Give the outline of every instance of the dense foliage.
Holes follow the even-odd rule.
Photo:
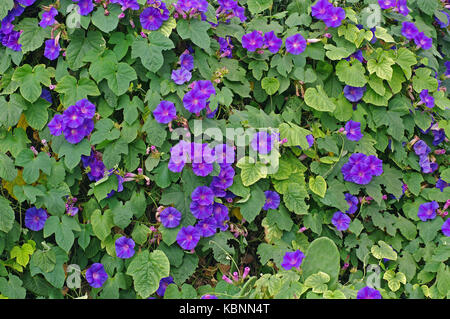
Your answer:
[[[450,221],[446,210],[450,204],[448,143],[450,120],[448,95],[450,68],[449,5],[440,0],[291,0],[177,0],[1,0],[0,5],[0,298],[443,298],[450,297]]]

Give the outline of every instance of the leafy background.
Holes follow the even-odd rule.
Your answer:
[[[51,27],[39,28],[42,7],[53,1],[39,0],[14,21],[15,30],[21,30],[21,53],[0,46],[0,177],[2,181],[0,201],[0,298],[146,298],[154,295],[160,279],[170,274],[176,282],[168,287],[164,298],[198,298],[205,294],[215,294],[220,298],[354,298],[368,277],[367,264],[380,265],[382,298],[448,298],[450,287],[450,241],[440,230],[446,216],[423,222],[417,216],[419,204],[435,200],[442,206],[450,196],[450,187],[440,191],[435,185],[438,177],[450,182],[447,155],[435,155],[439,169],[431,174],[423,174],[409,141],[417,135],[431,146],[432,134],[423,134],[434,122],[450,136],[448,82],[444,64],[450,51],[448,28],[440,28],[434,18],[442,18],[443,4],[437,0],[408,0],[410,14],[406,17],[388,10],[382,11],[382,21],[375,31],[376,40],[373,44],[368,7],[378,1],[333,1],[347,12],[341,27],[325,29],[324,23],[311,17],[311,1],[242,0],[238,3],[246,9],[246,22],[234,18],[215,27],[198,19],[168,19],[160,30],[149,32],[146,39],[140,35],[138,12],[129,11],[126,18],[118,20],[119,4],[107,4],[110,15],[105,16],[102,5],[81,19],[81,28],[68,28],[71,0],[57,0],[61,35],[60,44],[65,54],[51,62],[43,56],[44,41],[51,37]],[[195,50],[193,80],[216,79],[218,70],[224,70],[210,107],[219,109],[214,119],[202,119],[204,127],[278,128],[289,141],[281,147],[280,170],[273,174],[261,174],[256,164],[239,166],[231,189],[238,196],[230,206],[231,223],[249,235],[235,237],[228,231],[201,240],[193,254],[183,251],[175,241],[177,230],[164,229],[154,218],[158,205],[173,205],[183,213],[182,226],[195,223],[189,211],[190,195],[195,186],[207,184],[208,177],[202,178],[185,169],[182,173],[171,173],[167,167],[171,143],[167,126],[156,122],[151,113],[162,99],[174,102],[178,114],[191,121],[197,117],[182,106],[182,98],[188,89],[187,84],[178,86],[170,78],[179,56],[188,46]],[[92,136],[75,145],[50,134],[47,125],[52,116],[85,97],[97,106],[98,116]],[[307,39],[319,38],[300,55],[247,52],[241,45],[241,36],[254,30],[273,31],[281,38],[300,32]],[[89,155],[92,147],[101,152],[107,169],[115,168],[122,174],[142,168],[151,181],[125,182],[123,191],[106,199],[116,179],[90,183],[80,162],[81,155]],[[340,168],[355,151],[380,157],[385,172],[366,186],[343,181]],[[333,213],[349,209],[343,194],[348,192],[359,197],[370,196],[374,200],[363,200],[347,231],[339,233],[331,223]],[[434,43],[430,50],[418,50],[401,36],[401,21],[413,21]],[[33,206],[45,208],[50,216],[43,231],[33,232],[24,227],[24,211]],[[101,262],[110,277],[102,288],[91,288],[84,278],[84,271],[94,262]],[[127,261],[115,257],[114,240],[124,235],[135,239],[137,254]],[[298,249],[306,253],[301,272],[283,270],[280,265],[285,252]],[[337,131],[350,119],[361,123],[364,136],[359,142],[348,141]],[[68,289],[65,281],[68,264],[79,264],[83,273],[81,289]],[[355,109],[343,96],[343,86],[366,86],[367,90]],[[278,210],[261,211],[267,189],[276,189],[283,198]],[[232,36],[233,58],[219,58],[217,37]],[[251,269],[249,277],[231,286],[221,278],[248,265]],[[437,103],[432,110],[417,105],[418,94],[427,88]],[[66,196],[77,196],[80,213],[74,217],[65,214]],[[343,59],[361,48],[367,64],[347,62]],[[14,3],[10,0],[0,2],[0,18],[4,18]],[[207,19],[215,24],[216,1],[210,1]],[[53,104],[40,98],[42,88],[51,88]],[[308,150],[305,136],[312,133],[317,142]],[[145,151],[152,144],[158,149],[157,155]],[[402,197],[403,181],[409,188]],[[36,157],[29,149],[33,147],[39,152]],[[164,1],[172,11],[171,0]],[[448,152],[448,142],[442,145]]]

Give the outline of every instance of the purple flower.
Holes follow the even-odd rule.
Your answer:
[[[60,46],[58,42],[57,43],[55,39],[48,39],[50,40],[46,40],[45,43],[44,56],[50,60],[54,60],[58,58],[60,53]]]
[[[31,207],[26,210],[25,217],[25,226],[29,229],[34,231],[38,231],[44,228],[44,226],[48,216],[46,210],[45,210],[41,208]]]
[[[431,152],[431,150],[429,146],[422,140],[418,140],[414,145],[413,148],[415,152],[415,154],[419,156],[426,155]]]
[[[419,32],[414,39],[415,43],[418,48],[423,48],[421,49],[427,50],[432,48],[432,39],[426,36],[425,36],[424,32]]]
[[[255,133],[253,137],[251,142],[251,146],[253,150],[258,152],[261,154],[266,154],[270,153],[273,147],[274,142],[271,135],[264,131],[260,131],[262,132]]]
[[[22,44],[19,44],[18,41],[21,33],[18,31],[12,31],[8,34],[3,35],[2,39],[1,40],[3,45],[9,48],[14,51],[21,51]]]
[[[191,250],[195,248],[201,236],[200,232],[193,226],[189,226],[185,227],[182,227],[178,233],[177,236],[176,240],[180,247],[186,250]]]
[[[435,218],[436,216],[436,211],[439,207],[438,203],[436,201],[432,201],[432,202],[425,203],[420,205],[418,211],[418,217],[423,221],[431,220]]]
[[[350,121],[347,122],[345,126],[346,136],[348,140],[355,141],[359,141],[363,136],[363,134],[361,132],[361,123],[350,120]]]
[[[206,100],[210,98],[210,96],[216,93],[215,89],[211,81],[207,80],[201,80],[199,81],[195,81],[192,85],[192,91],[195,91],[198,96]]]
[[[187,53],[183,53],[180,57],[180,63],[181,67],[189,71],[191,71],[194,67],[194,60],[193,56]]]
[[[375,155],[371,155],[366,157],[365,164],[366,164],[370,174],[374,176],[379,176],[383,174],[382,160],[378,159]]]
[[[63,117],[64,125],[68,127],[69,128],[75,128],[79,127],[83,124],[84,120],[83,116],[78,109],[78,107],[74,105],[70,105],[63,113]]]
[[[42,14],[42,18],[39,24],[42,28],[53,25],[56,21],[55,22],[55,18],[58,14],[58,12],[54,7],[50,7],[52,8],[48,11],[46,11]]]
[[[340,211],[338,211],[334,213],[334,214],[331,221],[338,231],[342,231],[347,230],[351,221],[350,217]]]
[[[436,17],[435,16],[435,20],[441,28],[445,28],[449,25],[450,19],[450,15],[445,11],[441,11],[442,14],[446,15],[447,19],[447,22],[442,21]]]
[[[328,13],[332,10],[333,6],[328,0],[318,0],[311,8],[312,13],[311,11],[312,16],[316,18],[321,20],[325,19],[328,15]]]
[[[163,20],[161,16],[161,12],[159,9],[152,7],[147,7],[140,15],[140,20],[141,24],[144,29],[153,31],[154,30],[158,30],[161,26],[163,24]]]
[[[80,127],[75,128],[71,128],[67,126],[66,125],[63,129],[64,136],[67,141],[72,144],[76,144],[78,143],[86,136],[85,131],[82,125],[78,126]]]
[[[276,209],[279,207],[280,201],[280,197],[278,193],[274,191],[266,191],[264,192],[266,199],[264,205],[262,208],[264,210],[272,209]]]
[[[199,232],[200,232],[202,237],[209,237],[213,236],[216,232],[217,225],[216,221],[214,217],[209,217],[207,218],[199,221],[195,227],[196,227]]]
[[[163,100],[159,104],[153,112],[156,121],[163,124],[167,124],[173,120],[177,117],[176,113],[176,109],[174,104],[172,102]]]
[[[370,168],[366,164],[362,163],[355,165],[350,169],[350,173],[352,177],[352,181],[357,184],[364,185],[365,185],[371,182],[372,176]]]
[[[434,99],[430,94],[429,96],[429,91],[426,89],[425,89],[421,91],[420,96],[421,102],[422,102],[429,108],[433,108],[435,104]]]
[[[434,139],[432,144],[435,146],[439,145],[441,143],[445,140],[446,137],[444,129],[438,129],[434,130],[434,129],[430,131],[432,132]]]
[[[207,176],[213,171],[214,167],[212,163],[208,163],[202,162],[200,163],[193,163],[192,166],[193,171],[195,175],[203,177]]]
[[[212,190],[209,187],[205,186],[197,186],[199,187],[195,188],[191,195],[191,199],[201,205],[212,205],[214,201],[214,194]]]
[[[190,81],[190,80],[192,76],[191,72],[186,69],[182,68],[175,70],[172,71],[171,78],[177,85],[181,85],[185,83],[186,82]]]
[[[95,105],[88,100],[86,99],[82,99],[78,101],[77,101],[75,105],[75,108],[78,114],[86,119],[91,119],[94,117],[96,109]]]
[[[213,206],[211,205],[202,205],[200,204],[196,201],[192,201],[190,205],[190,210],[193,216],[198,219],[205,219],[211,216],[213,212]]]
[[[379,291],[373,288],[366,286],[358,291],[357,294],[357,299],[382,299],[381,295]]]
[[[221,57],[226,57],[231,58],[232,56],[232,50],[234,46],[232,44],[231,37],[228,36],[224,38],[220,37],[218,38],[218,42],[220,46]]]
[[[201,93],[198,92],[200,91],[192,90],[190,91],[184,95],[183,100],[183,105],[186,109],[192,113],[197,113],[204,109],[206,106],[206,99],[202,97]]]
[[[92,12],[94,8],[92,1],[93,0],[79,0],[78,2],[79,10],[79,14],[85,16]]]
[[[63,117],[63,116],[59,114],[55,114],[51,121],[48,124],[49,130],[51,135],[58,136],[62,134],[64,128]]]
[[[17,0],[15,1],[26,7],[31,5],[37,0]]]
[[[444,235],[448,237],[450,237],[450,218],[446,220],[443,224],[441,229]]]
[[[407,16],[408,15],[410,11],[407,6],[407,0],[397,0],[396,6],[399,13],[405,16]]]
[[[401,31],[403,36],[409,40],[412,40],[418,35],[419,31],[418,29],[413,22],[404,21],[402,24],[402,28]]]
[[[179,161],[177,162],[175,161],[171,158],[169,161],[168,165],[168,169],[173,172],[178,173],[182,171],[185,165],[185,162],[183,161]]]
[[[282,39],[278,38],[275,34],[274,31],[270,31],[270,32],[265,33],[264,38],[264,42],[270,52],[275,54],[276,53],[278,52],[282,44]]]
[[[358,206],[359,202],[357,197],[352,195],[349,193],[344,193],[345,199],[349,205],[350,206],[348,210],[344,211],[349,214],[354,214],[358,208]]]
[[[298,33],[298,34],[293,35],[286,38],[285,44],[287,52],[292,54],[294,55],[298,55],[302,53],[306,48],[307,44],[306,41],[302,35]]]
[[[286,252],[283,258],[281,265],[285,270],[289,270],[294,267],[295,268],[299,268],[302,263],[302,262],[305,257],[304,253],[299,250],[294,251],[296,252]]]
[[[394,8],[396,5],[396,1],[398,0],[378,0],[378,2],[381,8],[383,9],[387,9]]]
[[[219,298],[215,295],[210,294],[206,294],[204,295],[199,299],[217,299]]]
[[[167,207],[160,213],[160,217],[162,225],[166,228],[173,228],[177,227],[180,223],[182,216],[181,212],[176,209],[177,208],[171,207]]]
[[[156,292],[157,295],[161,297],[163,297],[165,293],[166,289],[170,284],[174,284],[174,281],[172,277],[170,275],[169,277],[165,277],[160,280],[159,286]]]
[[[344,88],[343,93],[344,91],[344,96],[351,102],[358,102],[363,96],[366,90],[366,88],[364,87],[354,87],[347,85]]]
[[[228,213],[228,209],[225,205],[218,203],[214,203],[213,206],[213,213],[212,213],[217,225],[220,229],[222,231],[226,231],[228,227],[228,225],[226,225],[226,221],[230,220]]]
[[[449,186],[447,182],[440,178],[439,178],[435,185],[436,188],[440,189],[440,190],[442,193],[444,189]]]
[[[343,19],[345,19],[345,11],[343,8],[339,7],[332,7],[325,18],[323,20],[327,27],[334,27],[332,28],[339,27],[341,24]]]
[[[104,269],[103,265],[100,263],[95,263],[91,265],[91,266],[86,272],[86,279],[91,287],[95,288],[99,288],[103,286],[103,284],[107,281],[108,277],[108,275]]]
[[[306,139],[310,148],[314,145],[314,140],[315,142],[314,136],[311,134],[310,134],[306,136]]]
[[[264,39],[261,31],[260,31],[255,30],[250,33],[246,34],[242,37],[242,44],[243,48],[247,49],[248,51],[253,52],[262,47],[264,43]]]
[[[212,182],[211,181],[211,186],[223,189],[225,189],[229,187],[233,184],[233,181],[235,173],[234,169],[230,166],[224,166],[226,167],[222,167],[218,176],[214,176]]]
[[[352,164],[353,165],[362,164],[360,163],[365,163],[366,161],[367,156],[365,154],[361,153],[353,153],[349,158],[348,163]]]
[[[130,238],[125,237],[127,236],[122,236],[115,241],[115,248],[117,257],[123,259],[127,259],[132,257],[135,253],[134,246],[135,248],[135,242]]]
[[[431,162],[429,160],[427,155],[421,155],[419,158],[419,164],[422,169],[422,172],[425,173],[433,173],[438,167],[437,163]]]

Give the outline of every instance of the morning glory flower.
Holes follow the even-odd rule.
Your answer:
[[[233,184],[233,180],[235,173],[234,169],[230,166],[224,166],[226,167],[222,167],[220,171],[218,176],[214,176],[212,182],[211,181],[211,186],[223,189],[225,189],[229,187]]]
[[[242,37],[242,44],[243,48],[247,49],[248,51],[253,52],[262,47],[264,43],[264,39],[262,35],[262,32],[255,30],[250,33],[246,34]]]
[[[399,13],[403,15],[403,16],[407,16],[408,15],[410,11],[407,6],[407,0],[397,0],[396,7]]]
[[[54,136],[58,136],[62,134],[64,126],[63,119],[62,115],[58,114],[55,114],[51,121],[48,124],[49,130],[51,135],[52,134]]]
[[[312,6],[311,7],[311,15],[316,18],[322,20],[327,17],[328,13],[332,10],[333,6],[328,0],[319,0]]]
[[[25,226],[31,230],[36,231],[42,230],[43,229],[48,216],[46,210],[41,208],[31,207],[26,210],[25,215]]]
[[[357,197],[352,195],[349,193],[344,193],[345,199],[349,205],[350,206],[348,210],[344,211],[349,214],[354,214],[358,208],[358,206],[359,202]]]
[[[190,210],[193,216],[198,219],[205,219],[211,216],[213,212],[213,206],[211,205],[202,205],[200,204],[196,201],[192,201],[190,204]]]
[[[295,268],[299,268],[305,256],[303,252],[299,250],[294,251],[296,252],[286,252],[283,258],[281,265],[285,270],[289,270],[294,267]]]
[[[444,189],[449,186],[449,184],[440,178],[439,178],[435,185],[436,188],[440,189],[440,190],[442,193]]]
[[[161,12],[159,9],[152,7],[147,7],[140,15],[140,20],[141,24],[144,29],[153,31],[154,30],[158,30],[161,26],[163,24],[163,20],[161,16]]]
[[[418,217],[423,221],[431,220],[435,218],[436,216],[436,211],[439,207],[438,203],[436,201],[432,201],[432,202],[425,203],[420,205],[418,211]]]
[[[357,184],[364,185],[369,184],[372,178],[372,175],[368,166],[367,164],[362,163],[360,164],[354,165],[350,170],[350,174],[352,177],[352,181]]]
[[[332,7],[323,20],[323,21],[327,26],[328,27],[334,27],[332,28],[339,27],[341,24],[343,19],[345,19],[345,11],[343,8],[339,7]]]
[[[192,85],[192,91],[195,91],[198,96],[206,100],[210,98],[211,96],[216,94],[216,92],[212,82],[208,80],[198,80],[200,81],[195,81]]]
[[[217,224],[216,219],[213,217],[209,217],[207,218],[199,221],[195,227],[196,227],[199,232],[200,232],[202,237],[209,237],[213,236],[216,232]]]
[[[156,292],[157,295],[161,297],[163,297],[168,286],[168,285],[173,284],[175,283],[173,279],[173,277],[169,276],[170,277],[165,277],[160,280],[159,286]]]
[[[54,60],[58,58],[60,53],[60,47],[59,42],[56,42],[55,39],[48,39],[50,40],[46,40],[45,43],[44,56],[50,60]]]
[[[176,113],[176,109],[174,104],[172,102],[163,100],[165,101],[160,102],[153,112],[156,121],[163,124],[167,124],[173,120],[177,117]]]
[[[448,237],[450,237],[450,218],[446,220],[443,224],[441,229],[444,235]]]
[[[427,155],[421,155],[419,158],[419,164],[421,168],[423,173],[428,173],[426,174],[433,173],[436,169],[437,171],[438,167],[437,163],[431,162],[430,161]]]
[[[55,18],[58,14],[58,12],[54,7],[50,7],[52,8],[48,11],[44,11],[43,15],[42,13],[42,18],[39,24],[42,28],[53,25],[56,21],[55,22]]]
[[[264,34],[264,42],[270,52],[275,54],[276,53],[278,52],[282,44],[282,39],[278,38],[275,34],[274,31],[271,31]]]
[[[198,91],[192,90],[190,91],[184,95],[183,100],[183,105],[186,109],[192,113],[197,113],[204,109],[206,106],[206,102],[207,100],[201,96],[201,95]]]
[[[79,14],[85,16],[92,12],[94,8],[92,1],[93,0],[80,0],[74,2],[78,2],[79,10]]]
[[[167,207],[161,212],[159,216],[162,224],[165,228],[173,228],[178,227],[182,218],[182,215],[180,211],[173,207]]]
[[[75,107],[79,115],[80,115],[86,119],[91,119],[94,117],[96,109],[95,105],[88,100],[86,99],[82,99],[78,101],[77,101],[75,105]]]
[[[348,140],[355,141],[359,141],[363,136],[363,134],[361,132],[361,123],[350,120],[350,121],[347,122],[345,126],[346,136]]]
[[[413,148],[415,152],[415,154],[419,156],[426,155],[431,152],[431,150],[429,146],[422,140],[418,140],[414,145]]]
[[[444,129],[439,129],[433,130],[435,129],[431,130],[431,131],[433,135],[433,145],[436,146],[443,142],[444,141],[446,137]]]
[[[366,88],[364,87],[354,87],[347,85],[344,88],[343,93],[344,91],[344,96],[351,102],[358,102],[363,96],[366,90]]]
[[[2,45],[3,45],[9,48],[14,51],[21,51],[22,44],[19,44],[18,41],[20,37],[21,33],[19,31],[15,31],[13,30],[8,34],[4,34],[2,38],[1,37]]]
[[[397,0],[378,0],[378,2],[381,8],[383,9],[387,9],[394,8],[396,5]]]
[[[189,81],[191,81],[190,80],[192,76],[191,72],[184,68],[179,68],[181,69],[174,70],[172,71],[171,78],[177,85],[181,85]]]
[[[280,201],[280,197],[278,193],[274,191],[266,191],[264,192],[266,199],[264,205],[262,209],[265,210],[272,209],[276,209],[279,207]]]
[[[127,259],[132,257],[135,253],[134,246],[135,248],[135,242],[130,238],[125,237],[127,236],[122,236],[115,241],[115,248],[117,257],[123,259]]]
[[[189,71],[191,71],[194,67],[194,60],[193,56],[188,53],[183,53],[180,57],[180,63],[181,67]]]
[[[201,234],[195,227],[190,225],[191,226],[183,227],[181,228],[177,235],[176,240],[179,245],[179,246],[185,250],[191,250],[195,248],[199,240],[200,240]]]
[[[347,230],[351,221],[350,217],[340,211],[336,211],[338,212],[335,212],[331,220],[333,225],[335,226],[337,230],[342,231]]]
[[[412,40],[418,35],[419,31],[415,24],[412,22],[404,21],[402,24],[402,28],[401,30],[402,34],[406,39],[411,40]]]
[[[91,265],[91,266],[86,272],[86,279],[91,287],[95,288],[99,288],[103,286],[103,284],[107,281],[108,277],[108,275],[104,269],[103,265],[100,263],[95,263]]]
[[[381,295],[379,291],[373,288],[366,286],[358,291],[357,294],[357,299],[382,299]]]
[[[286,50],[289,53],[294,55],[298,55],[302,53],[306,48],[307,44],[305,39],[300,33],[287,37],[285,42]]]
[[[205,186],[199,186],[194,189],[194,190],[191,195],[191,199],[201,205],[212,205],[214,201],[214,194],[212,190],[209,187]]]
[[[414,39],[417,48],[421,48],[425,50],[431,49],[432,47],[432,39],[426,36],[425,36],[424,32],[419,32]]]
[[[64,125],[70,128],[76,128],[80,126],[84,123],[84,118],[80,113],[79,109],[74,105],[70,105],[63,113],[63,117]]]
[[[428,90],[426,89],[425,89],[421,91],[420,96],[421,102],[422,102],[429,108],[433,108],[435,104],[434,97],[430,95]]]
[[[258,152],[261,154],[266,154],[270,153],[273,147],[274,142],[271,135],[264,131],[260,131],[262,132],[255,133],[250,144],[253,150]]]
[[[63,129],[64,136],[67,141],[72,144],[76,144],[80,142],[85,136],[85,131],[82,125],[78,126],[80,127],[72,128],[65,126]]]
[[[52,96],[50,91],[44,88],[42,88],[40,98],[41,98],[47,101],[51,104],[53,103]]]
[[[200,162],[202,163],[193,163],[192,165],[192,169],[195,175],[203,177],[208,176],[214,169],[214,167],[212,163]]]
[[[368,156],[367,156],[364,162],[365,166],[366,164],[368,168],[370,174],[374,176],[378,176],[382,175],[383,171],[382,164],[382,160],[378,159],[375,155],[370,155]]]

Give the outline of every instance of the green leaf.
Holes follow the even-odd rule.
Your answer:
[[[327,184],[325,180],[322,176],[321,177],[320,175],[315,178],[312,176],[310,177],[309,182],[309,187],[311,190],[313,192],[323,198],[325,196],[327,188]]]
[[[51,103],[43,99],[39,99],[31,105],[29,105],[27,109],[24,113],[27,123],[33,128],[37,130],[42,130],[47,123],[48,119],[48,112],[47,110]]]
[[[262,88],[265,90],[268,95],[272,95],[276,93],[278,90],[280,86],[280,84],[278,80],[276,78],[272,77],[266,77],[262,79],[261,84]]]
[[[307,141],[306,136],[312,134],[310,131],[290,122],[286,122],[288,123],[283,123],[279,125],[279,131],[281,139],[287,138],[287,142],[283,145],[288,146],[299,146],[305,150],[309,148],[309,145]]]
[[[362,63],[357,60],[353,60],[350,62],[345,60],[341,60],[336,66],[336,74],[341,82],[343,82],[347,85],[355,87],[363,87],[367,82],[365,75],[365,69],[362,64]]]
[[[405,275],[401,272],[396,273],[392,270],[387,270],[383,276],[383,280],[384,279],[388,281],[388,285],[391,290],[395,292],[396,291],[401,287],[400,283],[406,284],[406,279]]]
[[[177,22],[177,27],[176,27],[178,35],[184,40],[191,39],[193,43],[203,49],[208,51],[210,47],[210,37],[207,32],[210,28],[210,23],[196,19],[187,20],[183,19]]]
[[[99,239],[103,241],[104,240],[110,235],[111,231],[111,229],[114,225],[113,216],[110,210],[106,210],[102,216],[102,214],[100,210],[95,210],[92,215],[91,217],[92,229],[94,233]]]
[[[97,8],[92,15],[91,19],[92,23],[102,31],[106,33],[110,33],[112,31],[116,29],[119,22],[119,17],[118,17],[121,12],[120,6],[114,4],[107,7],[109,14],[106,16],[104,8],[100,7]]]
[[[0,124],[6,128],[8,128],[17,124],[23,111],[26,107],[26,103],[22,97],[18,94],[11,94],[8,103],[3,96],[0,96],[0,112],[2,116],[0,119]]]
[[[330,276],[326,273],[319,271],[320,272],[311,275],[306,278],[305,283],[304,283],[306,287],[311,288],[314,293],[323,293],[328,290],[326,289],[328,288],[327,284],[330,280]]]
[[[249,200],[244,203],[239,204],[240,212],[245,219],[250,223],[253,221],[260,212],[265,202],[265,197],[264,193],[257,185],[251,188]]]
[[[265,178],[267,175],[267,167],[259,162],[255,162],[254,158],[246,157],[242,157],[236,165],[241,169],[241,174],[240,174],[243,186],[249,186],[255,183],[262,178]]]
[[[148,40],[141,37],[137,37],[132,44],[132,48],[131,57],[134,58],[140,57],[143,66],[152,72],[156,72],[162,67],[164,60],[163,56],[162,51],[167,50],[173,49],[174,45],[172,41],[159,32],[151,32],[148,37]]]
[[[390,42],[395,42],[395,41],[391,35],[389,34],[387,30],[381,27],[376,27],[375,33],[375,37],[389,43]]]
[[[305,199],[309,198],[308,194],[304,185],[297,183],[290,183],[287,185],[287,189],[283,196],[283,200],[285,204],[288,209],[296,214],[301,215],[308,214],[309,205],[305,204]]]
[[[40,268],[43,272],[48,273],[53,271],[55,267],[56,263],[56,256],[54,252],[55,251],[50,250],[46,251],[38,250],[32,255],[30,263],[30,268],[31,266]]]
[[[269,68],[268,64],[264,61],[257,60],[253,60],[249,63],[248,67],[251,71],[252,69],[252,73],[256,80],[260,80],[262,78],[263,72],[263,71],[267,71]]]
[[[319,111],[326,112],[333,112],[336,108],[336,106],[323,89],[319,84],[316,88],[308,88],[305,93],[304,99],[307,105]]]
[[[314,240],[309,246],[302,264],[303,277],[306,278],[320,271],[329,275],[330,279],[329,284],[330,288],[333,288],[337,281],[340,268],[340,257],[339,252],[334,242],[330,239],[326,237],[321,237]]]
[[[1,1],[0,6],[0,20],[4,20],[2,19],[7,15],[9,10],[10,10],[14,7],[14,3],[13,0],[3,0],[5,1]]]
[[[397,52],[397,57],[395,61],[402,69],[407,79],[410,79],[412,74],[411,69],[411,67],[417,63],[417,61],[415,55],[411,51],[405,48],[400,48]]]
[[[383,241],[379,240],[381,241],[378,241],[378,245],[373,245],[371,248],[371,252],[374,257],[378,259],[382,259],[385,258],[391,260],[397,260],[397,254],[393,249],[393,248]]]
[[[39,23],[38,19],[34,18],[24,18],[18,23],[17,28],[22,31],[18,41],[19,44],[22,44],[21,50],[24,54],[28,52],[34,51],[42,46],[44,42],[45,38],[50,38],[51,28],[44,28],[40,27],[38,23]]]
[[[369,59],[367,63],[367,67],[370,73],[370,74],[375,73],[379,78],[384,79],[388,81],[390,81],[392,77],[393,70],[391,66],[395,63],[393,59],[389,57],[385,54],[382,54],[377,60],[375,59]]]
[[[10,253],[10,258],[15,258],[17,263],[22,266],[25,267],[29,264],[30,256],[34,253],[35,249],[30,243],[26,243],[21,246],[14,246]],[[35,243],[32,240],[31,243]]]
[[[13,75],[12,80],[18,83],[19,85],[21,95],[29,102],[34,102],[40,97],[41,93],[41,83],[46,86],[51,86],[51,77],[54,77],[54,68],[46,68],[44,64],[38,64],[33,68],[28,64],[26,64],[16,69]]]
[[[273,3],[273,0],[248,0],[247,2],[248,8],[252,15],[254,15],[272,7]]]
[[[33,152],[29,149],[25,149],[16,157],[15,165],[24,167],[22,177],[26,183],[31,184],[35,182],[39,177],[39,173],[41,169],[46,175],[51,175],[52,164],[49,156],[44,152],[39,153],[36,157]]]
[[[438,81],[432,76],[431,75],[431,69],[423,67],[424,68],[419,68],[415,70],[415,74],[412,79],[413,87],[413,88],[417,93],[421,93],[423,89],[424,90],[427,89],[430,93],[436,91],[438,87]]]
[[[417,230],[415,224],[402,216],[398,216],[398,220],[397,221],[396,226],[400,231],[405,238],[409,240],[413,240],[416,238],[417,234]]]
[[[131,219],[133,215],[133,211],[130,208],[129,202],[127,202],[126,206],[121,203],[113,207],[112,211],[114,224],[120,228],[124,229],[131,223]]]
[[[61,248],[67,253],[69,252],[74,242],[74,235],[70,224],[67,223],[64,218],[61,221],[60,218],[56,216],[51,216],[46,220],[44,228],[44,237],[46,238],[55,233],[56,244]],[[67,216],[62,216],[65,217]]]
[[[79,100],[86,98],[89,96],[99,96],[100,92],[94,81],[88,78],[83,77],[77,81],[76,78],[70,75],[66,75],[60,80],[56,86],[55,91],[63,94],[62,101],[63,105],[67,107],[74,104]]]
[[[12,181],[16,178],[17,174],[17,169],[15,168],[13,160],[8,156],[4,154],[0,153],[0,178],[7,181],[11,182]]]
[[[64,141],[58,151],[58,154],[60,158],[64,156],[65,158],[64,162],[66,166],[70,169],[75,168],[79,164],[82,155],[89,156],[91,151],[91,147],[89,142],[87,139],[83,139],[82,141],[76,144],[72,144],[64,140]]]
[[[26,289],[22,287],[23,282],[17,276],[10,274],[8,274],[8,281],[4,278],[0,278],[0,293],[4,296],[10,299],[24,299],[26,296]]]
[[[127,269],[127,274],[133,277],[135,291],[143,298],[147,298],[158,289],[160,280],[165,277],[169,277],[170,264],[166,255],[161,250],[156,250],[150,253],[147,249],[137,254],[132,260]]]
[[[87,54],[92,52],[99,53],[105,49],[106,43],[100,31],[90,31],[86,34],[83,30],[77,28],[70,37],[70,42],[66,50],[66,60],[70,69],[73,70],[77,70],[85,65],[84,58]]]

